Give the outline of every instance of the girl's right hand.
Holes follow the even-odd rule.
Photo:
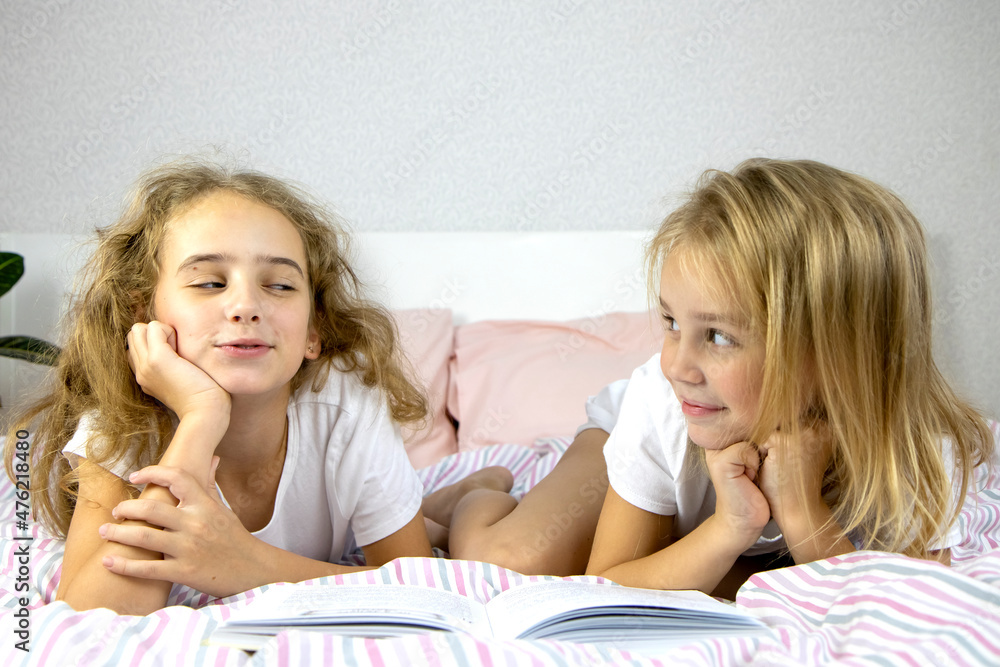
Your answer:
[[[217,414],[221,411],[228,412],[231,404],[231,396],[205,372],[177,354],[176,332],[171,326],[157,321],[146,323],[135,323],[126,337],[130,365],[142,390],[165,405],[181,419],[190,414],[198,412]]]
[[[710,476],[716,492],[715,516],[727,522],[733,530],[733,535],[745,541],[745,549],[755,543],[771,516],[770,507],[766,498],[756,483],[761,460],[758,448],[751,442],[738,442],[720,450],[706,450],[705,454]]]
[[[130,547],[140,546],[164,554],[162,559],[135,559],[118,555],[104,557],[103,564],[110,572],[135,578],[170,581],[219,597],[230,595],[276,580],[258,572],[268,561],[259,554],[260,540],[247,531],[236,514],[223,503],[215,482],[215,473],[220,459],[214,456],[207,488],[184,469],[159,465],[144,468],[132,474],[129,479],[132,484],[152,484],[166,488],[179,504],[149,499],[131,499],[123,501],[114,508],[113,515],[117,521],[143,522],[148,525],[105,523],[99,528],[102,539]]]

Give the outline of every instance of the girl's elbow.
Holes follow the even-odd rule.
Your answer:
[[[605,558],[595,558],[592,554],[585,571],[585,575],[605,578],[609,578],[610,571],[614,569],[615,564],[610,562]]]

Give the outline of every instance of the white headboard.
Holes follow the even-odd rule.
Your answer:
[[[451,308],[456,324],[491,319],[523,319],[562,320],[596,316],[613,311],[644,311],[647,302],[642,262],[644,232],[632,231],[563,232],[469,232],[357,233],[353,243],[354,266],[362,279],[371,287],[373,297],[391,308]],[[79,239],[64,235],[0,233],[0,249],[21,254],[25,259],[25,275],[9,293],[0,298],[0,335],[32,335],[57,342],[56,325],[72,280],[87,254]],[[37,382],[43,370],[27,363],[0,358],[0,398],[7,407],[26,388]]]
[[[583,317],[602,312],[640,310],[645,308],[645,281],[642,269],[642,232],[597,232],[364,233],[356,237],[356,265],[363,279],[374,287],[379,300],[393,308],[435,307],[452,309],[456,324],[489,319],[525,319],[562,320]]]

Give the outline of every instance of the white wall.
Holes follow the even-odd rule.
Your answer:
[[[79,234],[113,216],[121,193],[146,164],[163,155],[221,146],[255,166],[301,182],[335,205],[361,231],[471,231],[648,229],[703,168],[731,166],[749,155],[814,158],[862,173],[895,189],[926,223],[935,263],[939,359],[948,374],[989,413],[1000,414],[1000,363],[994,337],[1000,325],[1000,113],[1000,4],[993,0],[800,2],[785,0],[479,2],[325,1],[268,2],[245,0],[98,3],[0,0],[0,231]]]

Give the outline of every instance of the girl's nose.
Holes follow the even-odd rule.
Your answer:
[[[227,318],[234,323],[256,323],[260,321],[261,313],[260,303],[251,287],[241,287],[237,285],[230,284],[230,300],[227,306]]]
[[[703,379],[703,375],[699,366],[696,353],[687,342],[670,341],[665,344],[661,360],[661,365],[665,376],[671,381],[692,384],[699,384]]]

